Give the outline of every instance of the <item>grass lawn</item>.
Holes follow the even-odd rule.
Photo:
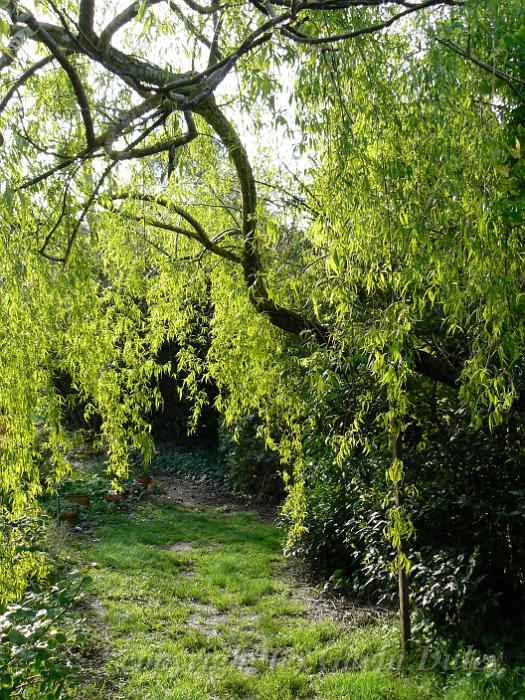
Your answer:
[[[116,511],[97,527],[92,541],[78,540],[75,545],[85,562],[96,561],[91,589],[107,651],[96,661],[108,683],[99,682],[80,688],[78,700],[101,698],[135,700],[190,700],[231,699],[290,700],[304,698],[323,700],[422,700],[426,698],[522,698],[515,681],[491,679],[485,675],[442,674],[414,669],[403,674],[397,669],[396,627],[369,616],[349,625],[316,613],[313,601],[305,598],[292,578],[284,570],[279,531],[253,513],[237,512],[229,507],[185,508],[159,498],[140,504],[133,513]]]

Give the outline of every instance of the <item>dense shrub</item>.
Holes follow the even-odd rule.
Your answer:
[[[288,554],[306,559],[310,562],[316,575],[327,580],[331,587],[360,599],[385,604],[391,602],[396,589],[396,581],[390,570],[393,554],[384,534],[386,519],[384,504],[384,490],[380,491],[381,481],[384,477],[380,472],[366,481],[352,473],[351,468],[343,470],[334,462],[310,462],[304,474],[305,515],[302,524],[301,536],[290,539],[287,548]],[[290,531],[293,527],[293,518],[285,506],[281,520],[285,528]]]
[[[218,487],[223,490],[231,490],[232,485],[228,477],[226,466],[219,451],[203,447],[183,445],[168,442],[164,443],[157,442],[157,452],[152,462],[152,469],[157,472],[182,475],[194,478],[209,479]]]
[[[61,697],[65,687],[73,685],[77,679],[78,667],[75,657],[85,639],[82,629],[82,622],[75,609],[81,597],[81,589],[87,577],[76,570],[66,571],[56,571],[47,585],[41,584],[29,588],[19,602],[7,605],[0,614],[0,698],[7,700],[13,697],[38,700],[52,700]]]
[[[157,441],[157,453],[151,466],[156,471],[183,475],[195,478],[205,478],[210,480],[216,488],[255,499],[261,498],[279,501],[284,496],[284,486],[279,471],[279,460],[276,454],[265,447],[264,441],[259,432],[259,421],[255,413],[231,428],[221,426],[219,449],[209,448],[207,440],[181,440],[165,442]]]
[[[512,419],[492,434],[473,429],[461,410],[449,415],[447,429],[435,434],[424,451],[411,450],[407,456],[408,467],[417,479],[418,490],[412,505],[412,516],[417,532],[414,547],[421,554],[413,569],[415,604],[424,611],[429,623],[471,642],[489,643],[494,630],[521,636],[518,620],[525,607],[525,475],[520,444],[523,439],[523,428],[517,419]]]
[[[15,698],[30,700],[52,700],[61,697],[65,688],[74,685],[77,680],[77,663],[84,640],[82,620],[79,611],[79,604],[83,597],[83,588],[89,579],[86,573],[77,569],[57,552],[51,532],[53,523],[45,515],[35,518],[1,519],[2,542],[1,559],[3,576],[17,582],[18,586],[4,587],[0,601],[0,700]],[[32,559],[30,569],[24,568],[28,557]],[[35,560],[40,565],[35,568]]]
[[[448,639],[490,649],[498,636],[510,649],[521,633],[520,617],[525,609],[525,474],[523,467],[523,429],[519,417],[509,418],[505,424],[492,431],[473,427],[462,405],[445,393],[437,398],[424,387],[420,387],[402,440],[408,494],[407,509],[415,531],[409,542],[411,598],[421,633],[445,635]],[[309,561],[314,571],[336,589],[365,600],[396,606],[398,584],[391,570],[394,553],[384,534],[389,498],[384,472],[389,462],[388,444],[374,425],[372,406],[367,429],[370,437],[367,451],[355,451],[341,463],[318,436],[330,426],[338,426],[346,416],[337,412],[335,395],[331,405],[324,409],[322,426],[316,422],[304,437],[304,448],[309,458],[292,484],[282,520],[289,534],[288,551]],[[351,400],[341,392],[339,405],[349,405]]]
[[[276,501],[280,500],[284,493],[283,482],[279,472],[280,463],[278,455],[267,447],[261,431],[261,422],[259,416],[255,412],[248,415],[241,421],[235,424],[234,429],[223,425],[220,432],[220,449],[224,459],[231,485],[237,491],[257,497],[266,498]]]

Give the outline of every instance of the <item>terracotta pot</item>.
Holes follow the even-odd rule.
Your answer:
[[[105,496],[105,500],[108,502],[116,502],[120,500],[121,496],[120,494],[112,492],[108,492]]]
[[[152,477],[148,475],[144,475],[137,477],[137,483],[141,485],[144,489],[147,489],[150,484],[152,483]]]
[[[72,526],[76,525],[78,522],[78,512],[74,510],[64,510],[60,513],[59,518],[60,520],[67,523]]]
[[[65,499],[69,501],[85,507],[89,506],[90,502],[90,498],[89,494],[73,494],[71,495],[65,495]]]

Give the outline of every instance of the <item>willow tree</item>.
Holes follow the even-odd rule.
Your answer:
[[[205,380],[212,372],[223,391],[219,404],[229,419],[254,406],[269,426],[277,414],[288,426],[279,446],[285,459],[297,459],[304,406],[288,380],[298,363],[312,369],[323,353],[372,370],[373,382],[383,387],[392,407],[384,412],[385,427],[396,442],[407,406],[406,386],[411,376],[421,376],[462,392],[477,417],[486,412],[494,422],[523,402],[519,360],[524,344],[515,279],[519,278],[519,229],[497,218],[491,205],[515,194],[521,157],[519,138],[512,154],[504,152],[504,110],[524,102],[514,48],[494,52],[494,27],[520,22],[517,2],[499,17],[497,3],[421,2],[354,0],[287,2],[136,2],[119,12],[111,5],[85,0],[60,5],[46,0],[31,10],[14,1],[1,3],[3,97],[0,106],[5,189],[3,203],[3,367],[0,410],[5,418],[2,459],[4,502],[11,510],[26,508],[39,487],[33,456],[35,416],[48,425],[57,474],[62,470],[59,406],[51,381],[55,368],[65,369],[103,418],[102,428],[114,472],[124,468],[130,441],[148,454],[151,448],[144,416],[156,396],[150,379],[173,368],[156,363],[156,353],[165,339],[178,338],[178,363],[198,415]],[[293,120],[289,112],[278,114],[279,77],[292,84],[294,72],[300,77],[293,93],[304,148],[314,164],[298,189],[275,172],[274,164],[250,157],[240,135],[248,123]],[[204,359],[196,349],[202,319],[212,303],[212,348]],[[392,509],[392,539],[399,545],[407,528],[400,503]],[[355,417],[354,431],[338,436],[341,460],[355,444],[361,418]],[[387,473],[397,492],[402,481],[402,462],[396,456]],[[489,78],[491,109],[478,109],[481,80]],[[428,120],[449,118],[452,126],[436,133]],[[405,562],[402,548],[397,552],[400,572]],[[467,262],[474,272],[468,281],[463,274]],[[301,344],[302,360],[289,349]],[[461,187],[462,172],[469,167],[468,181]]]
[[[523,218],[524,171],[521,147],[525,126],[523,84],[523,8],[517,4],[477,3],[446,21],[423,25],[411,36],[392,35],[387,39],[351,46],[329,58],[312,56],[303,68],[299,90],[303,133],[309,134],[323,155],[315,162],[312,193],[320,212],[317,224],[317,244],[329,241],[327,262],[330,296],[323,287],[314,289],[313,304],[337,331],[337,346],[345,349],[345,363],[370,376],[365,387],[357,382],[360,408],[355,410],[349,426],[334,426],[331,438],[338,446],[338,459],[344,463],[355,449],[372,450],[365,427],[380,386],[385,397],[381,428],[391,432],[392,464],[386,475],[393,488],[388,533],[398,550],[398,562],[406,562],[406,541],[412,533],[403,504],[404,467],[399,446],[405,426],[418,422],[414,398],[422,386],[444,401],[447,395],[438,386],[454,388],[468,407],[474,425],[498,426],[512,410],[523,410],[524,297]],[[417,486],[417,473],[409,480]]]

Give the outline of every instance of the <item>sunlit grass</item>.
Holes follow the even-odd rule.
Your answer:
[[[487,689],[487,680],[416,670],[400,671],[395,628],[376,622],[353,628],[307,614],[307,603],[295,592],[293,582],[282,574],[281,536],[275,527],[262,522],[255,513],[233,513],[223,509],[188,510],[163,502],[150,502],[139,506],[134,513],[116,512],[97,528],[94,542],[82,547],[81,557],[99,563],[94,572],[91,593],[103,606],[103,620],[111,651],[104,664],[110,690],[83,686],[81,699],[114,697],[129,700],[225,700],[244,697],[249,700],[404,700],[445,697],[449,700],[509,698],[498,684]],[[518,686],[512,685],[513,697],[522,698]]]

